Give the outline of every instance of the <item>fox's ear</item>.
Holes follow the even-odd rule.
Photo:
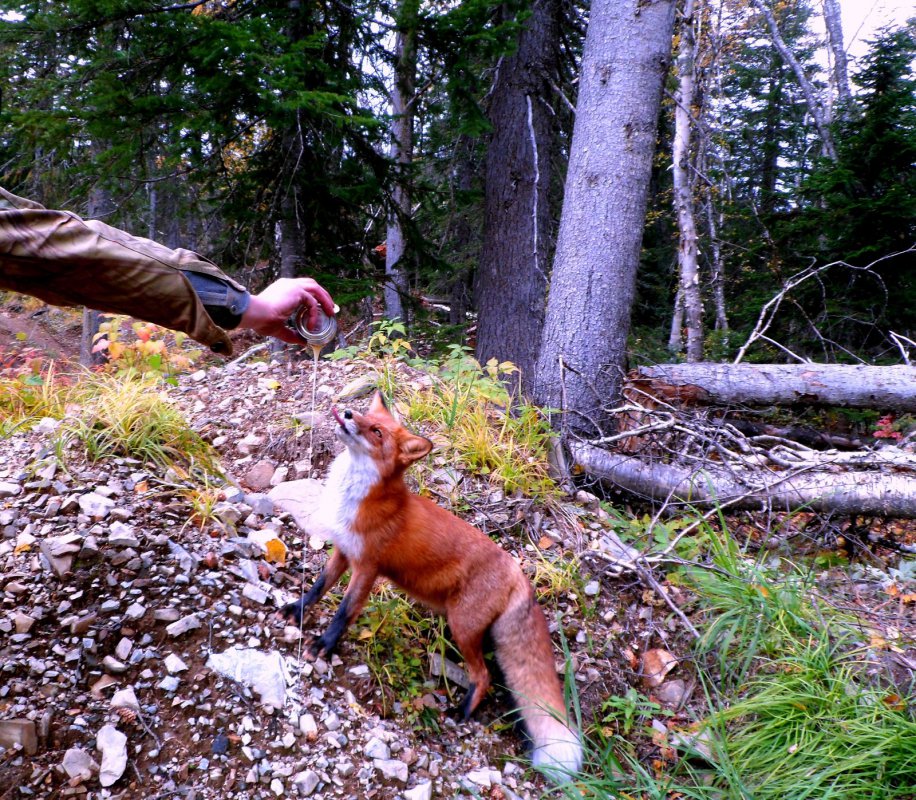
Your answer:
[[[426,456],[433,449],[433,443],[429,440],[423,437],[413,435],[409,435],[402,440],[399,447],[399,458],[404,465],[408,465]]]
[[[377,391],[373,397],[368,411],[371,413],[386,412],[390,414],[390,412],[382,394],[381,391]]]

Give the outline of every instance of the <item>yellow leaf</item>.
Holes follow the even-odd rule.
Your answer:
[[[18,545],[14,548],[14,554],[18,555],[18,554],[31,551],[31,544],[27,543]]]
[[[281,566],[285,565],[287,549],[283,542],[276,538],[267,541],[265,545],[266,551],[265,559],[269,562],[274,562]]]
[[[109,353],[112,359],[116,360],[123,354],[125,350],[125,346],[121,343],[116,341],[110,341],[108,347]]]
[[[279,389],[281,385],[280,382],[275,379],[270,379],[265,382],[266,388],[273,390]]]

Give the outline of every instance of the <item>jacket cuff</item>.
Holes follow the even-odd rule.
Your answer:
[[[220,279],[205,273],[188,270],[182,270],[183,275],[187,278],[214,323],[225,330],[231,330],[237,328],[250,302],[250,293],[246,290],[241,290]]]

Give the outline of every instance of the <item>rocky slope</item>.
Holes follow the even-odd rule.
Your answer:
[[[245,362],[186,375],[169,393],[197,430],[216,447],[233,481],[203,519],[196,519],[179,477],[123,457],[89,464],[77,446],[60,453],[53,448],[57,425],[51,419],[2,441],[0,466],[0,797],[133,797],[244,798],[294,796],[321,798],[538,797],[546,788],[541,778],[525,770],[523,743],[500,717],[509,710],[504,697],[494,697],[477,720],[455,722],[446,685],[431,675],[423,697],[424,725],[385,695],[380,665],[365,663],[350,636],[331,660],[306,661],[300,644],[325,624],[336,603],[328,597],[300,632],[277,619],[276,608],[311,583],[328,554],[324,541],[304,537],[294,518],[306,520],[313,497],[309,493],[338,449],[327,412],[344,385],[364,375],[363,365],[322,362],[317,383],[317,409],[311,410],[312,365]],[[562,531],[547,515],[484,487],[474,487],[475,509],[469,519],[485,528],[529,515],[502,544],[526,557],[521,528],[559,551],[569,530],[598,536],[603,526],[572,504],[560,515],[572,520]],[[571,646],[577,683],[586,707],[624,685],[605,648],[593,645],[576,596],[552,600]],[[598,580],[587,585],[590,616],[606,635],[621,606],[604,599]],[[638,609],[626,634],[638,645],[652,638],[653,605]],[[285,566],[266,560],[264,542],[276,538],[289,550]],[[270,494],[291,497],[278,507]]]

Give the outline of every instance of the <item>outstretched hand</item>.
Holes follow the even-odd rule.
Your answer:
[[[243,315],[239,327],[249,328],[260,334],[273,337],[288,343],[302,345],[307,343],[299,334],[288,326],[287,322],[291,316],[300,306],[305,305],[309,310],[307,327],[312,330],[318,326],[318,310],[319,306],[329,317],[334,315],[334,303],[329,293],[312,278],[281,278],[256,295],[251,295],[248,308]]]

